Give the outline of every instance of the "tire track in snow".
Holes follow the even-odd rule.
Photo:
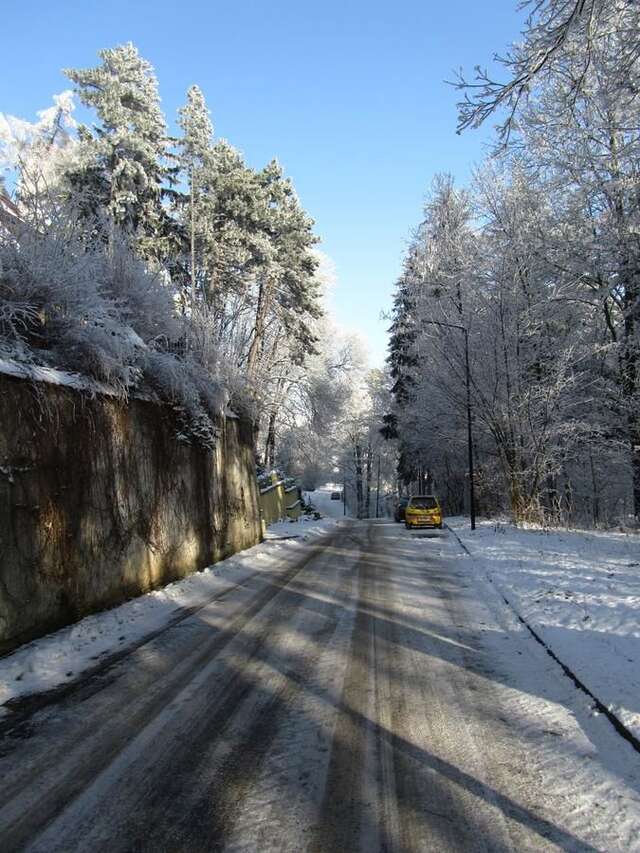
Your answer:
[[[246,627],[249,622],[263,609],[312,561],[324,552],[324,541],[312,546],[309,553],[270,582],[266,589],[249,599],[247,603],[225,628],[214,632],[211,640],[165,678],[162,689],[150,696],[141,695],[136,704],[130,704],[114,717],[105,721],[92,736],[80,740],[71,747],[66,742],[62,751],[54,750],[45,757],[46,764],[38,763],[31,772],[7,788],[0,802],[0,824],[3,828],[3,851],[21,850],[28,839],[49,823],[93,782],[146,727],[178,696],[205,664],[215,659]]]

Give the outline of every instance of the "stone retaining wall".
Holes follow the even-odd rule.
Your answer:
[[[253,458],[251,428],[234,418],[222,419],[217,447],[212,451],[178,442],[172,412],[168,407],[136,398],[126,403],[105,394],[91,396],[61,385],[36,383],[0,374],[0,653],[27,640],[189,574],[261,540],[258,492]]]

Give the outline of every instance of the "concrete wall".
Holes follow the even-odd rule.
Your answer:
[[[291,486],[286,489],[283,480],[279,480],[274,477],[271,485],[260,490],[260,504],[263,521],[267,525],[279,520],[296,519],[300,516],[301,512],[300,492],[297,486]]]
[[[5,651],[29,639],[195,571],[259,541],[261,532],[250,426],[232,418],[220,423],[220,438],[214,452],[177,442],[171,410],[155,403],[135,399],[126,404],[106,395],[91,397],[63,386],[37,383],[0,375],[0,651]]]

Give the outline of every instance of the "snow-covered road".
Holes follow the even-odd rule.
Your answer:
[[[0,846],[3,851],[186,851],[245,850],[250,851],[579,850],[628,851],[640,849],[640,758],[602,717],[593,716],[585,698],[522,627],[484,575],[477,574],[449,532],[407,532],[400,524],[351,521],[321,539],[311,540],[263,572],[254,573],[194,613],[75,685],[50,704],[0,719]]]
[[[305,501],[321,513],[324,517],[340,519],[345,515],[344,510],[344,506],[342,500],[332,500],[330,495],[338,493],[342,495],[342,485],[336,484],[328,484],[318,488],[312,492],[304,492]]]

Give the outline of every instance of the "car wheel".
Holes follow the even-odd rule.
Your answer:
[[[409,524],[405,522],[405,527],[407,530],[410,529],[411,525],[409,525]]]

